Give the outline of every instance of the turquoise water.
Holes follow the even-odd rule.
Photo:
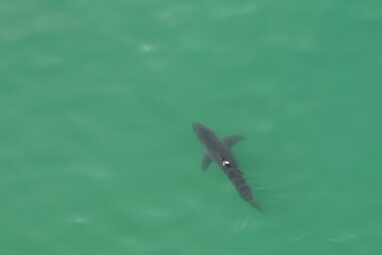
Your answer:
[[[382,248],[381,161],[381,128],[382,2],[378,1],[211,1],[22,1],[2,0],[0,7],[0,254],[14,255],[23,254],[222,254],[379,254]],[[260,213],[243,201],[217,166],[211,166],[207,172],[201,172],[202,147],[191,129],[192,121],[201,121],[222,136],[236,134],[245,136],[246,140],[235,146],[234,151],[245,175],[264,211]]]

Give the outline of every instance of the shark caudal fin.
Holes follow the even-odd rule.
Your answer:
[[[256,202],[252,200],[248,202],[260,212],[264,212],[263,211],[261,207],[260,204],[259,204]]]

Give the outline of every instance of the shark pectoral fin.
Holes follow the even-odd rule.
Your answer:
[[[202,167],[203,171],[206,171],[208,167],[212,161],[210,157],[209,158],[208,154],[205,154],[202,161]]]
[[[231,148],[231,147],[239,141],[244,140],[244,137],[235,135],[231,136],[228,136],[223,139],[223,141],[227,147]]]

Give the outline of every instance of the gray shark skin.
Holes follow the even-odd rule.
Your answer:
[[[242,173],[239,168],[238,164],[233,154],[230,149],[233,145],[239,141],[245,139],[241,136],[230,136],[226,137],[222,140],[218,138],[212,130],[199,123],[194,122],[192,125],[194,131],[198,137],[200,141],[204,146],[206,150],[206,154],[203,159],[202,164],[202,169],[206,171],[211,162],[215,162],[220,168],[229,178],[242,198],[256,208],[261,212],[262,210],[259,204],[255,200],[252,194],[252,192],[249,186],[245,180]]]

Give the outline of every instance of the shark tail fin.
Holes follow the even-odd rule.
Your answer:
[[[260,204],[252,200],[248,202],[260,212],[263,212],[262,208],[261,208]]]

